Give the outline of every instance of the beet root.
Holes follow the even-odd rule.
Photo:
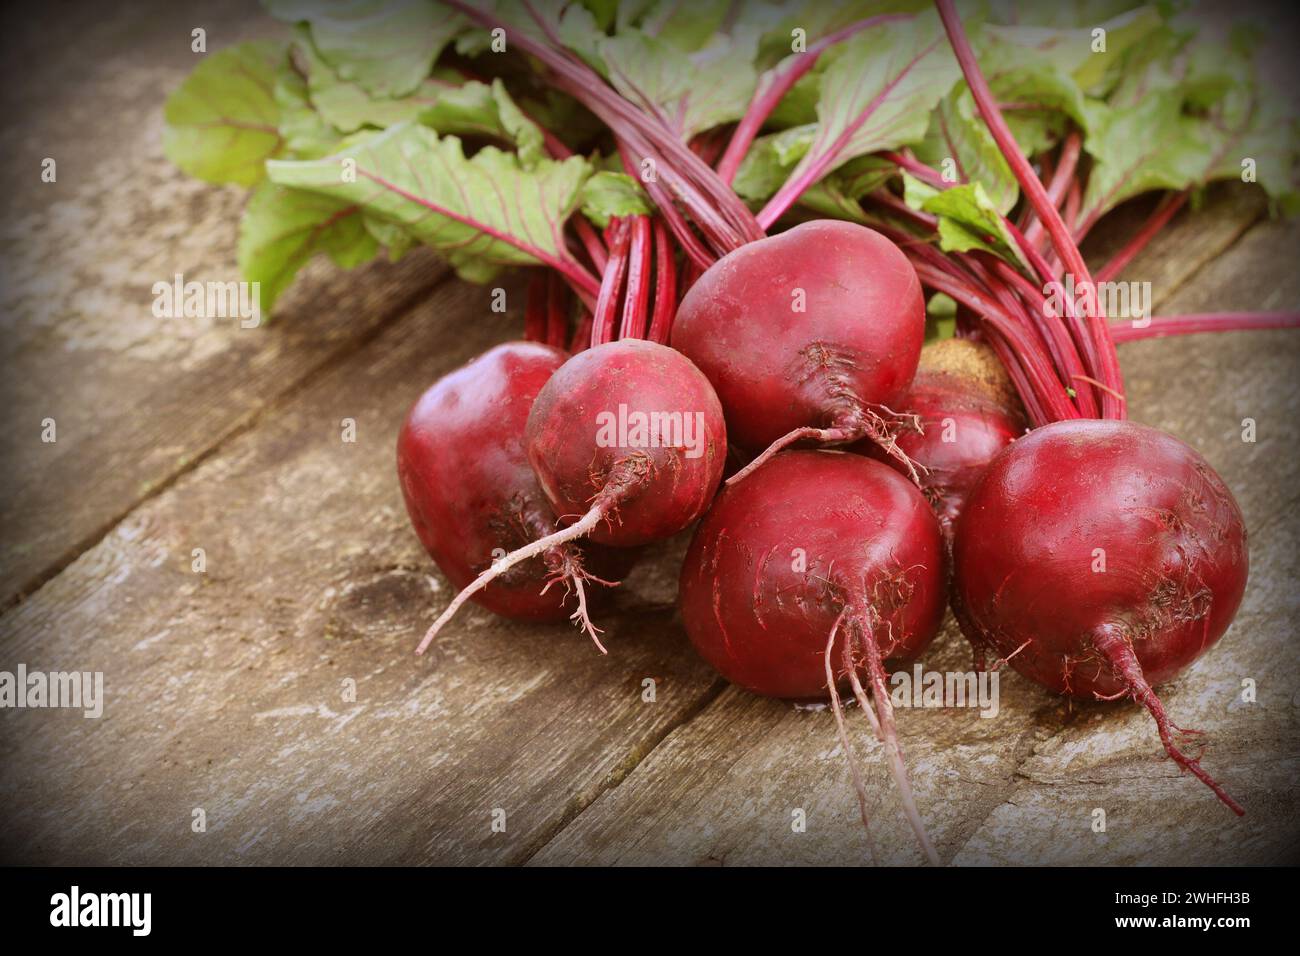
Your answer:
[[[1015,442],[990,464],[966,503],[954,540],[954,609],[964,632],[979,654],[989,650],[1037,683],[1076,698],[1106,700],[1128,695],[1151,711],[1168,755],[1212,789],[1235,812],[1244,812],[1205,771],[1174,744],[1173,727],[1151,687],[1174,677],[1220,640],[1242,600],[1248,569],[1246,530],[1240,510],[1227,486],[1196,451],[1164,432],[1127,421],[1079,420],[1048,425]]]
[[[925,345],[913,385],[902,402],[903,411],[916,416],[921,431],[903,431],[896,438],[899,449],[914,463],[920,475],[920,487],[934,509],[948,541],[968,495],[989,463],[1003,448],[1025,433],[1027,426],[1023,408],[1003,367],[989,346],[967,339],[947,339]],[[907,468],[872,441],[862,441],[850,449],[882,461],[907,475]]]
[[[677,350],[645,340],[628,339],[604,344],[573,357],[550,380],[539,395],[527,425],[528,455],[545,493],[559,516],[589,521],[591,540],[621,547],[644,544],[672,536],[699,518],[710,505],[721,477],[727,452],[726,426],[716,393],[704,375]]]
[[[779,449],[801,440],[843,445],[868,436],[901,458],[892,440],[898,417],[890,409],[905,393],[915,375],[924,336],[924,304],[920,282],[905,255],[883,235],[856,224],[825,220],[801,224],[783,233],[745,245],[712,265],[685,295],[673,326],[672,343],[700,368],[718,391],[732,442],[750,453],[766,452],[728,482],[745,477]]]
[[[856,455],[821,450],[781,452],[747,481],[725,488],[696,530],[681,573],[679,601],[686,630],[699,654],[727,679],[755,693],[782,698],[831,700],[866,822],[865,795],[852,755],[840,710],[840,688],[850,687],[886,748],[908,818],[931,860],[938,862],[915,809],[897,741],[891,701],[886,685],[888,666],[911,661],[926,649],[938,630],[946,604],[943,545],[938,522],[921,493],[907,479],[882,464]]]
[[[694,521],[706,510],[720,479],[726,455],[726,433],[721,408],[710,383],[687,359],[671,348],[644,340],[621,340],[596,346],[570,358],[547,379],[532,404],[525,429],[525,446],[530,467],[555,514],[566,526],[500,557],[464,587],[425,635],[423,649],[468,598],[519,563],[579,538],[626,549],[673,535]]]
[[[410,521],[425,548],[454,587],[461,589],[505,554],[553,532],[557,520],[528,463],[524,443],[525,422],[538,391],[568,356],[558,348],[531,342],[512,342],[497,346],[436,382],[412,406],[399,435],[397,451],[398,474]],[[600,645],[588,614],[585,582],[609,583],[623,576],[635,562],[635,552],[566,541],[514,567],[474,595],[476,602],[503,617],[550,622],[570,617],[580,622]]]

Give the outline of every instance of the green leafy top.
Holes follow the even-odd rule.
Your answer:
[[[246,278],[260,282],[265,311],[309,258],[321,252],[344,267],[364,262],[385,247],[394,258],[419,242],[436,248],[465,277],[484,280],[503,266],[545,264],[560,268],[585,287],[595,281],[570,257],[563,230],[573,214],[604,228],[612,218],[654,211],[643,186],[620,171],[615,141],[577,101],[551,88],[531,58],[492,49],[487,29],[434,0],[263,0],[271,15],[292,25],[288,43],[256,41],[207,55],[166,102],[164,151],[183,171],[207,181],[254,187],[240,230],[239,260]],[[770,71],[796,64],[806,46],[867,17],[904,11],[830,47],[773,109],[736,173],[733,188],[771,222],[794,202],[810,213],[871,223],[870,196],[900,187],[911,206],[936,217],[939,245],[947,251],[982,248],[1021,266],[1003,219],[1021,203],[1018,185],[975,109],[941,26],[925,0],[756,0],[740,4],[725,0],[490,0],[512,32],[542,37],[529,6],[551,22],[563,43],[625,97],[689,142],[741,120]],[[1042,158],[1073,128],[1082,136],[1080,230],[1085,231],[1115,206],[1145,191],[1198,189],[1213,180],[1258,181],[1276,208],[1300,212],[1297,124],[1278,89],[1256,78],[1251,34],[1238,28],[1227,40],[1206,37],[1192,10],[1120,0],[1080,0],[1028,7],[1005,0],[978,0],[964,16],[978,58],[1016,139],[1029,156]]]
[[[367,137],[332,156],[315,160],[269,162],[267,166],[270,179],[277,184],[325,194],[358,205],[369,213],[400,226],[421,241],[439,250],[463,274],[481,281],[491,276],[498,265],[545,264],[558,267],[567,259],[562,229],[578,203],[582,187],[592,170],[585,160],[576,156],[563,161],[540,160],[527,170],[516,155],[490,146],[467,158],[458,137],[442,136],[419,124],[403,123]]]

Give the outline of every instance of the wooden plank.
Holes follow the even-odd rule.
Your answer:
[[[37,8],[5,41],[20,47],[6,64],[4,139],[16,145],[0,158],[7,188],[0,223],[5,249],[0,286],[0,380],[4,380],[4,445],[0,457],[7,495],[0,509],[0,609],[29,593],[101,537],[133,508],[328,363],[351,351],[447,275],[445,267],[423,250],[396,265],[380,262],[349,275],[321,261],[310,267],[267,327],[242,329],[237,319],[172,319],[153,316],[153,285],[181,273],[190,281],[238,280],[235,247],[244,191],[190,181],[161,156],[162,102],[200,58],[189,49],[193,15],[166,3],[125,16],[106,14],[102,4]],[[210,11],[202,18],[213,50],[253,33],[264,34],[270,22],[253,4]],[[40,181],[41,159],[56,159],[57,182]],[[57,441],[43,442],[44,420],[54,419]]]
[[[412,656],[416,639],[451,595],[409,529],[392,464],[395,433],[411,401],[433,378],[517,329],[519,317],[492,314],[489,289],[448,283],[345,364],[334,368],[121,523],[111,534],[0,621],[3,669],[104,671],[107,704],[99,721],[64,712],[10,709],[0,712],[0,860],[32,863],[477,863],[522,861],[720,688],[671,622],[676,564],[662,547],[620,590],[615,611],[601,615],[611,653],[603,658],[575,628],[510,624],[476,608],[462,612],[426,660]],[[191,572],[191,551],[206,549],[207,573]],[[357,442],[341,441],[343,418],[356,420]],[[495,807],[507,812],[505,833],[489,829]],[[641,699],[646,678],[659,679],[655,703]],[[190,832],[196,808],[206,810],[207,832]],[[356,702],[343,698],[347,679],[356,681]]]
[[[1184,207],[1130,264],[1120,278],[1126,281],[1150,281],[1155,308],[1161,309],[1182,284],[1219,256],[1266,215],[1267,203],[1257,186],[1238,183],[1218,183],[1209,189],[1203,207],[1193,212]],[[1101,222],[1082,248],[1090,267],[1099,268],[1127,242],[1142,224],[1155,205],[1150,197],[1144,197],[1121,207]]]
[[[1135,343],[1122,349],[1134,418],[1164,427],[1198,447],[1236,492],[1252,533],[1252,575],[1245,602],[1229,634],[1207,657],[1161,691],[1178,723],[1208,732],[1206,764],[1249,810],[1240,821],[1161,755],[1150,719],[1130,704],[1069,705],[1011,672],[1002,676],[1000,715],[984,720],[971,710],[906,710],[898,720],[921,811],[946,863],[1268,863],[1291,859],[1300,836],[1300,798],[1294,788],[1300,727],[1291,678],[1300,668],[1294,625],[1297,522],[1292,502],[1300,481],[1300,391],[1295,378],[1300,341],[1292,332],[1264,332]],[[606,792],[531,861],[535,863],[861,863],[868,852],[830,714],[802,712],[730,688],[688,724],[675,730],[618,788]],[[1300,238],[1300,225],[1261,224],[1164,302],[1165,312],[1295,308],[1300,305],[1300,278],[1290,266]],[[875,744],[864,727],[858,735],[874,806],[872,832],[878,862],[915,863],[920,861]],[[967,669],[968,653],[950,621],[925,664],[939,671]],[[1260,702],[1249,706],[1238,699],[1245,678],[1257,681]],[[1257,419],[1258,442],[1242,442],[1241,418]],[[1096,808],[1107,811],[1107,832],[1092,830]],[[791,829],[796,808],[807,813],[806,833]]]

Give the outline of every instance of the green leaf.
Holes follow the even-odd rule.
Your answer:
[[[858,156],[914,143],[925,137],[931,109],[951,89],[961,73],[935,15],[929,12],[905,21],[892,21],[869,28],[839,46],[837,55],[822,77],[817,132],[803,159],[791,174],[796,177],[815,164],[826,164],[825,173]]]
[[[349,269],[372,259],[378,248],[376,241],[366,230],[358,207],[343,200],[263,182],[252,194],[241,221],[238,248],[238,260],[244,281],[260,283],[260,308],[269,313],[278,297],[291,282],[299,269],[318,253],[325,253],[338,265]]]
[[[366,127],[382,128],[415,119],[453,85],[443,75],[425,78],[414,91],[400,97],[381,96],[372,94],[359,84],[341,77],[319,53],[305,30],[301,30],[293,46],[295,57],[301,61],[306,71],[310,101],[325,121],[343,133],[350,133]]]
[[[1091,20],[1072,28],[1030,25],[1003,26],[989,25],[984,28],[986,34],[996,39],[1000,46],[1013,46],[1051,60],[1058,69],[1071,75],[1081,91],[1103,86],[1109,73],[1117,71],[1127,50],[1136,46],[1162,27],[1163,19],[1155,6],[1142,6],[1101,21]],[[1098,49],[1104,36],[1105,50]]]
[[[656,37],[681,50],[692,51],[702,48],[721,31],[732,6],[731,0],[694,0],[690,3],[683,3],[678,0],[654,0],[650,2],[623,4],[620,13],[626,13],[620,20],[620,32],[635,24],[645,35]]]
[[[618,0],[581,0],[583,6],[591,13],[597,27],[601,32],[605,32],[614,24],[619,5]]]
[[[818,65],[798,80],[795,84],[782,98],[770,115],[766,125],[777,128],[783,128],[791,126],[816,124],[817,118],[817,107],[821,93],[821,71],[817,68],[823,65],[820,60]]]
[[[903,170],[901,175],[904,187],[904,201],[911,208],[919,211],[923,210],[926,203],[935,196],[939,195],[941,191]]]
[[[919,159],[946,174],[951,173],[955,178],[953,182],[980,182],[1000,212],[1006,214],[1015,204],[1019,195],[1018,182],[981,117],[968,90],[963,83],[936,106],[924,141],[916,145],[914,151]]]
[[[1019,41],[1024,38],[1012,30],[994,27],[986,27],[975,32],[973,41],[990,87],[999,102],[1017,106],[1032,105],[1049,113],[1063,113],[1086,132],[1088,128],[1087,103],[1082,90],[1068,68],[1069,64]],[[1021,113],[1020,109],[1006,110],[1009,123]],[[1040,129],[1048,122],[1039,117],[1034,125]],[[1029,130],[1015,131],[1018,138]]]
[[[689,52],[668,40],[630,29],[612,37],[598,37],[594,44],[613,86],[633,103],[640,103],[643,95],[659,106],[684,141],[709,128],[738,120],[745,113],[757,82],[757,73],[753,65],[758,35],[751,31],[717,35],[703,47]]]
[[[593,174],[584,184],[582,190],[582,213],[602,229],[608,226],[611,218],[650,214],[654,209],[648,198],[635,179],[623,173],[607,171],[600,171]]]
[[[1194,10],[1180,14],[1130,58],[1130,68],[1109,98],[1107,108],[1095,110],[1109,120],[1111,113],[1161,109],[1159,135],[1175,132],[1150,161],[1157,166],[1153,189],[1180,176],[1193,189],[1215,179],[1242,181],[1244,161],[1252,161],[1255,176],[1274,204],[1285,210],[1300,208],[1300,173],[1296,170],[1300,149],[1295,122],[1284,92],[1274,83],[1261,83],[1255,75],[1256,37],[1247,30],[1234,30],[1226,43],[1219,37],[1200,39]],[[1106,142],[1098,142],[1094,148],[1118,156],[1121,128]],[[1140,171],[1134,171],[1126,182],[1147,189]],[[1194,175],[1196,149],[1202,150],[1204,162]],[[1113,200],[1100,203],[1101,213],[1115,204]]]
[[[497,107],[499,120],[505,136],[515,144],[518,157],[525,168],[532,169],[545,156],[544,137],[541,129],[518,108],[500,79],[494,79],[492,86],[492,95]]]
[[[401,225],[363,213],[363,219],[366,229],[379,243],[387,248],[390,262],[397,262],[411,249],[418,245],[418,241]]]
[[[965,251],[980,249],[994,253],[1014,264],[1028,270],[1028,266],[999,211],[979,182],[957,186],[937,193],[923,202],[921,209],[939,217],[940,247],[945,251]]]
[[[816,133],[815,124],[788,129],[756,139],[738,170],[734,183],[735,192],[747,201],[760,202],[772,196],[788,178],[795,166],[806,153]],[[897,171],[894,165],[878,157],[868,155],[851,160],[807,189],[799,199],[799,204],[826,216],[860,222],[866,221],[860,202],[861,198],[886,183]]]
[[[826,216],[864,223],[868,220],[861,206],[861,198],[883,186],[897,173],[896,167],[891,163],[878,157],[864,156],[850,161],[811,187],[800,197],[799,204]]]
[[[763,33],[760,49],[760,63],[767,68],[793,52],[794,31],[798,30],[805,47],[809,47],[826,36],[863,19],[886,13],[921,12],[934,6],[929,0],[839,0],[831,4],[824,0],[780,0],[770,4],[752,2],[743,4],[742,8],[750,21],[763,25]]]
[[[1254,110],[1234,128],[1215,126],[1210,119],[1200,120],[1200,127],[1210,141],[1209,158],[1200,181],[1225,180],[1243,181],[1243,174],[1247,168],[1275,205],[1286,215],[1300,214],[1300,124],[1281,101],[1261,95]]]
[[[274,97],[280,111],[279,129],[284,141],[284,147],[293,158],[302,159],[318,158],[334,152],[342,137],[311,105],[306,81],[286,60],[277,75]]]
[[[926,311],[925,343],[955,337],[957,303],[944,293],[934,293],[927,302]]]
[[[1085,141],[1085,148],[1095,158],[1080,210],[1080,223],[1089,224],[1124,201],[1145,191],[1165,189],[1180,190],[1203,180],[1212,146],[1202,129],[1180,112],[1180,93],[1176,90],[1164,90],[1149,96],[1130,109],[1112,109],[1098,105],[1093,110],[1093,130]]]
[[[797,163],[807,152],[816,136],[817,128],[815,123],[791,128],[756,138],[751,145],[734,178],[733,188],[744,200],[759,202],[772,196],[788,178]]]
[[[469,81],[458,87],[448,87],[439,93],[435,103],[420,112],[419,121],[444,135],[493,137],[515,144],[522,165],[530,168],[545,155],[542,130],[519,109],[499,77],[489,85],[476,81]]]
[[[562,227],[576,207],[590,168],[586,160],[574,156],[562,162],[542,160],[531,170],[522,167],[516,155],[488,146],[466,159],[459,138],[440,137],[430,128],[416,124],[400,124],[355,144],[336,156],[312,161],[267,163],[268,174],[273,182],[318,192],[362,206],[368,214],[403,226],[411,235],[441,251],[461,274],[482,279],[500,265],[553,263],[566,257]]]
[[[263,178],[263,162],[282,147],[278,124],[281,115],[274,94],[276,70],[284,56],[284,45],[266,40],[239,44],[205,57],[165,103],[163,149],[168,159],[188,174],[208,182],[252,186]]]
[[[433,104],[424,108],[419,114],[418,120],[443,135],[504,137],[505,133],[501,120],[497,102],[490,85],[476,81],[470,81],[458,86],[452,85],[439,91]]]
[[[377,98],[401,98],[415,91],[429,75],[439,52],[464,28],[464,18],[430,0],[263,0],[271,15],[286,22],[308,22],[312,45],[339,80]]]

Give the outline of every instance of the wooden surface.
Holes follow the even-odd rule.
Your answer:
[[[0,294],[5,421],[3,535],[0,560],[0,670],[103,670],[107,700],[102,720],[56,711],[0,709],[0,861],[27,863],[864,863],[868,852],[830,716],[730,689],[693,655],[673,609],[683,537],[651,550],[602,617],[611,653],[602,658],[576,630],[505,623],[476,608],[464,613],[423,661],[409,652],[450,593],[408,527],[392,465],[396,429],[411,400],[436,377],[520,329],[519,317],[491,313],[486,290],[457,283],[427,254],[346,274],[319,263],[303,276],[269,328],[152,318],[150,285],[181,270],[190,279],[232,279],[239,192],[189,182],[160,157],[162,97],[192,65],[186,19],[164,4],[134,23],[82,7],[84,51],[36,56],[19,24],[6,23],[16,81],[3,87],[7,131],[34,131],[1,160],[8,181]],[[1238,495],[1250,528],[1252,569],[1246,600],[1228,637],[1162,694],[1178,723],[1208,731],[1207,765],[1249,809],[1238,821],[1161,755],[1151,721],[1129,704],[1072,707],[1012,673],[1003,674],[1001,714],[988,721],[967,710],[904,710],[899,721],[922,811],[946,863],[1278,863],[1300,853],[1300,712],[1296,588],[1300,335],[1255,333],[1139,343],[1122,348],[1133,417],[1167,429],[1199,447]],[[1296,227],[1264,221],[1254,192],[1228,186],[1196,217],[1183,216],[1128,273],[1152,281],[1160,312],[1300,307]],[[875,744],[858,734],[874,804],[872,838],[879,862],[918,861]],[[213,48],[267,29],[265,20],[232,8],[205,22]],[[965,669],[969,654],[950,625],[926,660],[931,669]],[[39,160],[59,157],[59,183],[39,183]],[[1258,682],[1259,703],[1239,702],[1242,678]],[[44,417],[58,421],[58,443],[39,441]],[[1256,419],[1258,442],[1242,443],[1241,420]],[[341,419],[356,419],[356,443],[341,440]],[[191,571],[191,549],[202,547],[208,571]],[[1092,832],[1093,810],[1106,809],[1107,832]],[[807,815],[806,833],[791,830],[793,811]],[[206,813],[206,832],[191,829],[196,808]]]

